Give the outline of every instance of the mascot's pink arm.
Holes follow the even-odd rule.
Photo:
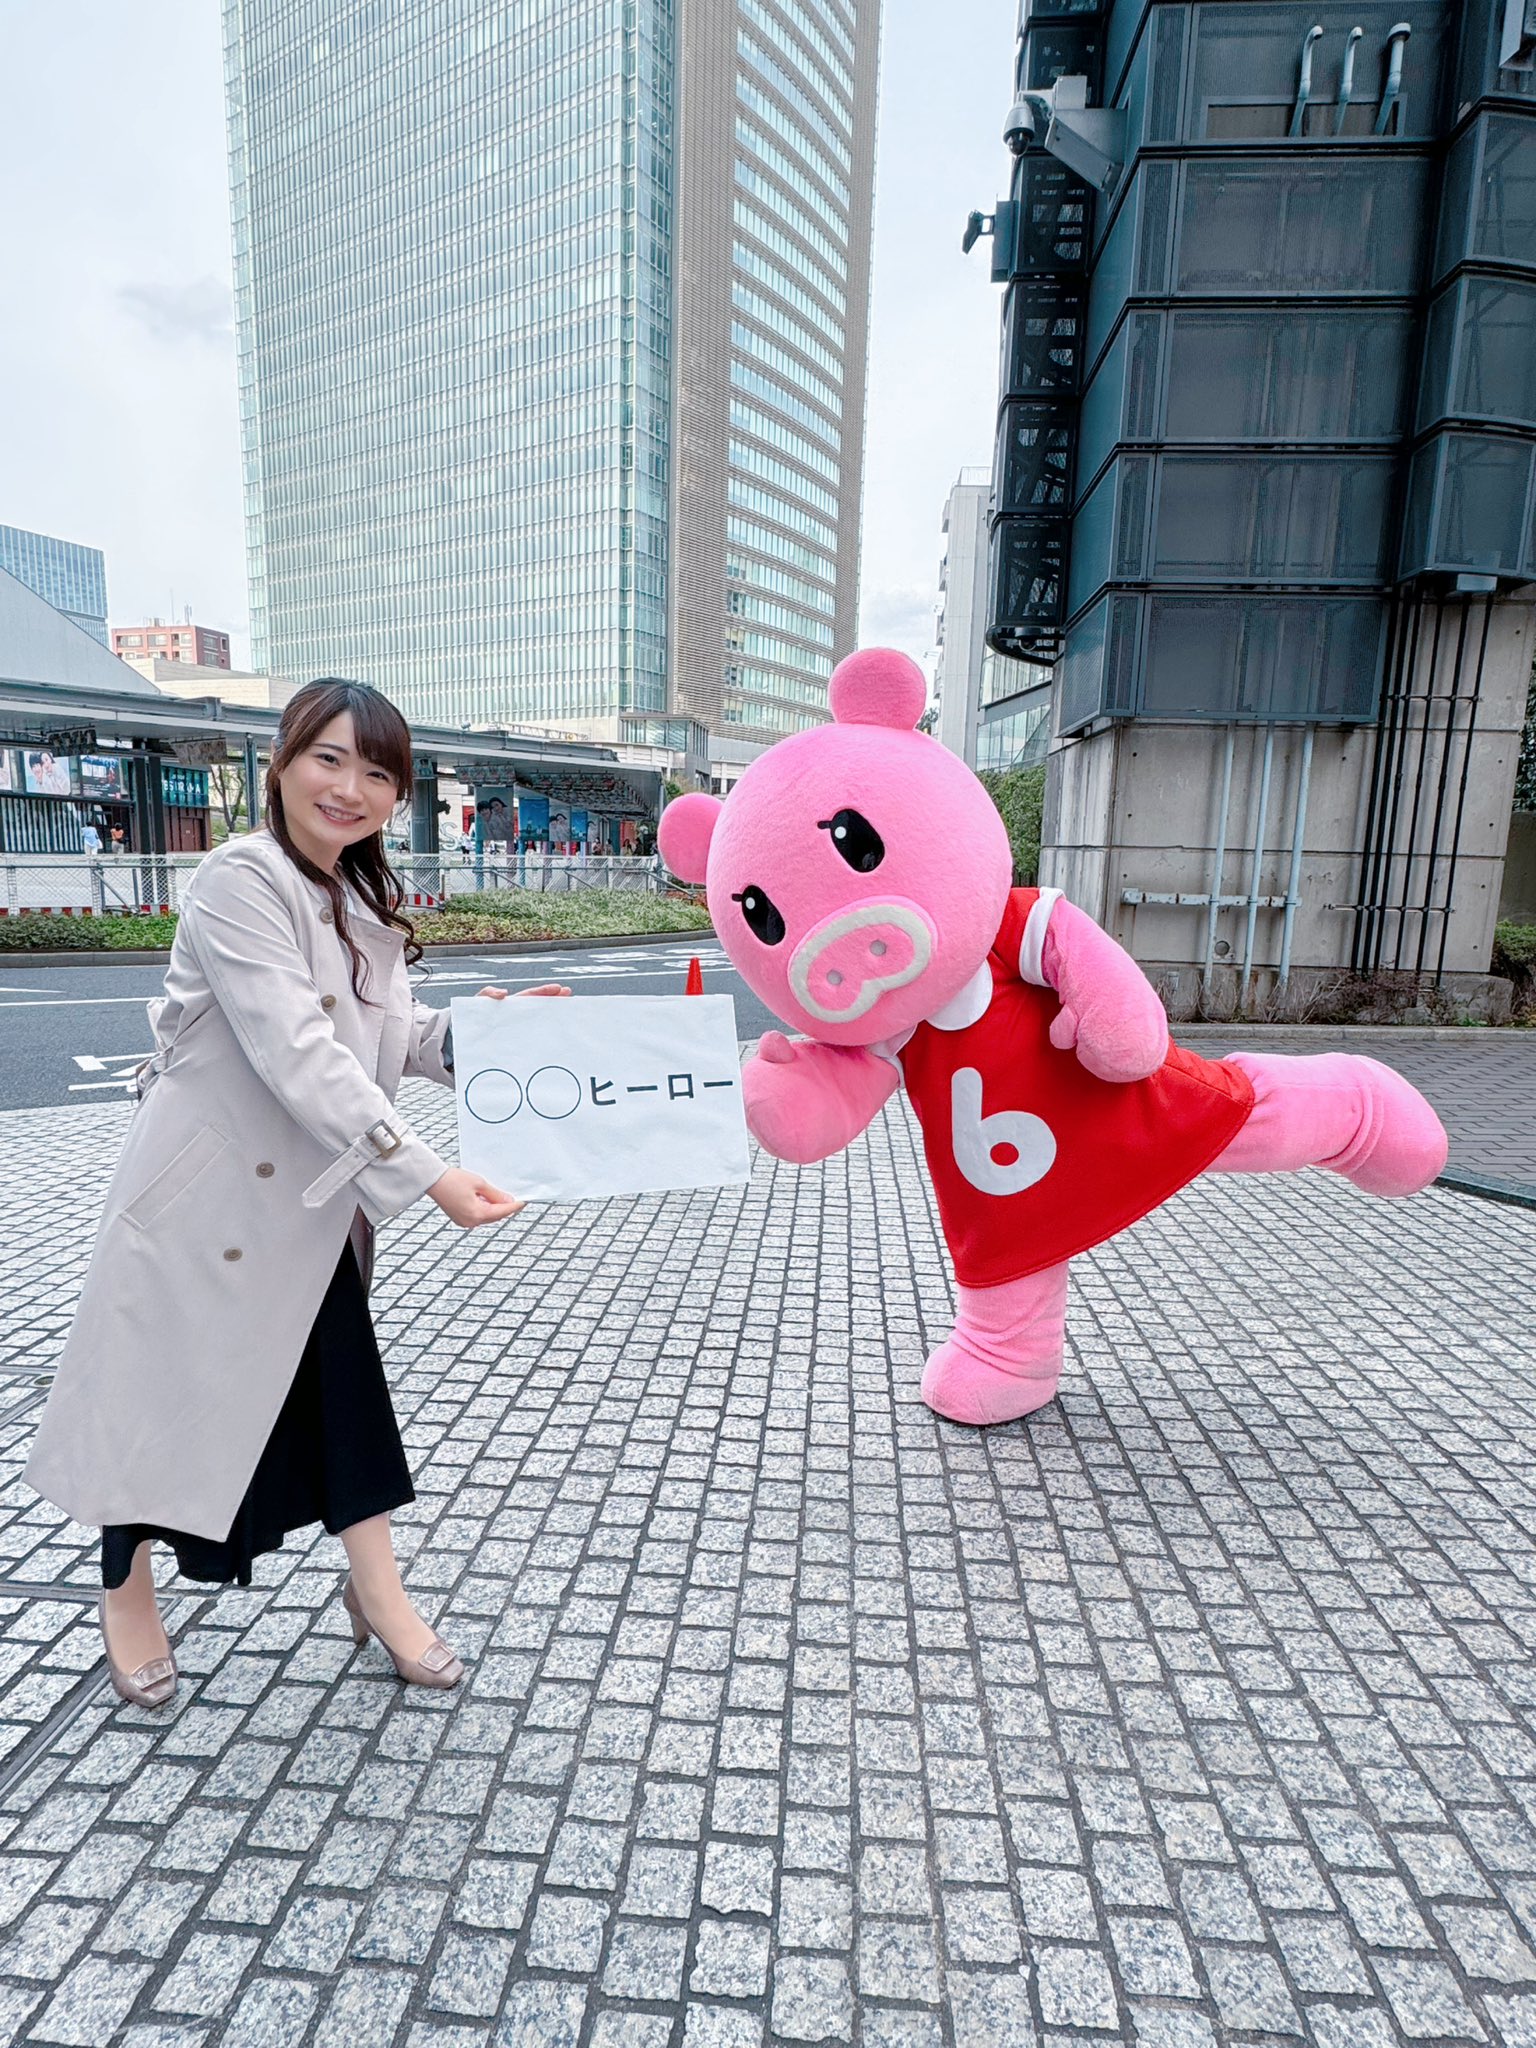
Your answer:
[[[1062,897],[1052,904],[1041,960],[1045,982],[1058,993],[1062,1007],[1050,1030],[1051,1043],[1062,1050],[1074,1048],[1081,1064],[1100,1080],[1121,1083],[1135,1082],[1156,1073],[1168,1055],[1169,1035],[1164,1005],[1134,960],[1086,914]]]
[[[800,1164],[821,1160],[842,1150],[866,1128],[900,1083],[896,1066],[861,1047],[844,1047],[791,1039],[773,1030],[761,1038],[758,1054],[743,1067],[743,1092],[747,1126],[764,1149],[780,1159]]]

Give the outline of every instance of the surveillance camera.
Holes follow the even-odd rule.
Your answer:
[[[1021,99],[1015,102],[1006,116],[1003,132],[1003,139],[1006,147],[1015,156],[1023,155],[1035,133],[1035,115],[1027,101]]]

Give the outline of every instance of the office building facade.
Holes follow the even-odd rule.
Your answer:
[[[471,0],[453,10],[333,8],[322,26],[281,0],[225,0],[225,42],[254,667],[289,682],[324,669],[367,676],[417,717],[594,728],[622,714],[688,716],[766,737],[824,715],[826,674],[853,639],[879,0],[637,0],[595,10]]]
[[[943,519],[945,550],[940,573],[940,598],[936,623],[936,738],[974,769],[1002,771],[1043,762],[1051,734],[1051,669],[1002,654],[987,645],[991,471],[963,468],[946,501]]]
[[[109,645],[104,558],[101,550],[30,531],[0,524],[0,567],[43,599],[105,647]]]
[[[1477,977],[1489,966],[1536,608],[1536,35],[1524,9],[1484,0],[1317,6],[1027,2],[1020,23],[1010,192],[993,217],[993,275],[1006,286],[992,528],[989,638],[1001,651],[1058,663],[1041,871],[1107,924],[1185,1005],[1223,1006],[1344,974]]]

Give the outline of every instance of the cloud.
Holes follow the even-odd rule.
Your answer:
[[[184,283],[138,283],[121,287],[117,295],[120,306],[157,341],[174,343],[186,340],[207,344],[227,345],[233,324],[229,288],[213,276],[203,276]]]
[[[927,664],[935,642],[936,577],[934,583],[871,589],[864,592],[861,605],[859,640],[861,644],[895,646]]]

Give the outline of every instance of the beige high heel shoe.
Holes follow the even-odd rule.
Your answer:
[[[436,1635],[419,1659],[401,1657],[368,1620],[348,1575],[342,1580],[342,1602],[350,1618],[354,1640],[360,1647],[372,1636],[379,1641],[393,1663],[398,1675],[404,1682],[439,1689],[449,1689],[459,1684],[465,1675],[465,1666],[453,1651]]]
[[[106,1598],[104,1591],[99,1597],[98,1614],[104,1650],[113,1688],[121,1700],[145,1708],[155,1708],[167,1703],[177,1690],[178,1674],[174,1654],[169,1648],[166,1657],[148,1660],[131,1673],[126,1673],[115,1663],[107,1631]]]

